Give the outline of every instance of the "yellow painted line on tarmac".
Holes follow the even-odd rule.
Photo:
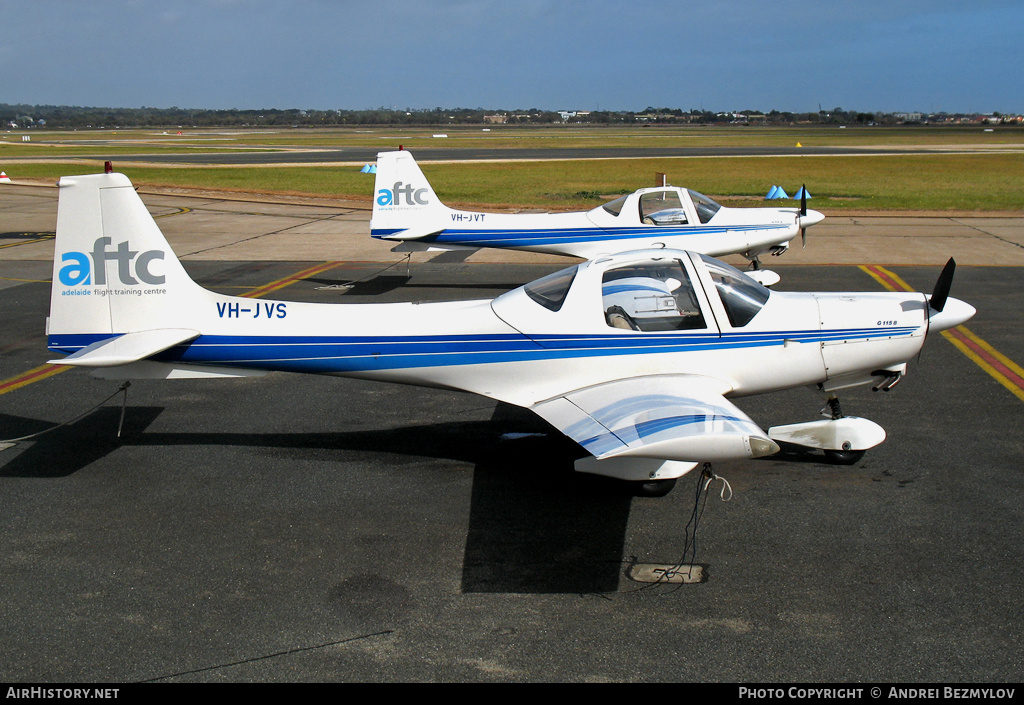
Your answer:
[[[955,347],[1019,399],[1024,402],[1024,369],[967,328],[963,324],[941,332],[942,336],[951,342]],[[878,265],[861,265],[860,269],[869,275],[890,291],[915,291],[903,279],[889,270]]]
[[[313,266],[289,276],[269,283],[242,295],[243,297],[254,298],[258,298],[283,288],[314,275],[335,268],[345,263],[341,261],[330,261]]]
[[[2,395],[41,380],[55,375],[66,370],[71,369],[71,366],[45,364],[45,365],[35,368],[17,376],[4,380],[0,380],[0,395]]]
[[[915,291],[904,280],[894,273],[887,269],[878,265],[861,265],[859,268],[868,274],[889,291]]]
[[[13,247],[35,243],[54,239],[54,235],[50,235],[45,237],[41,237],[36,239],[22,241],[0,245],[0,249],[8,248]]]
[[[1022,401],[1024,401],[1024,369],[996,350],[988,343],[961,325],[957,327],[946,331],[942,331],[942,335],[952,342],[957,348]]]
[[[175,212],[152,216],[154,219],[170,217],[174,216],[188,213],[192,211],[192,208],[182,207],[176,207],[179,209]]]

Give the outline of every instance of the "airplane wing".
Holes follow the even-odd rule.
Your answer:
[[[616,457],[638,457],[691,462],[716,461],[759,457],[778,452],[779,448],[758,425],[723,396],[730,387],[720,380],[694,375],[675,375],[656,375],[618,380],[573,391],[534,405],[532,410],[582,446],[598,460]]]
[[[50,364],[70,365],[85,367],[110,367],[128,364],[142,360],[182,343],[199,337],[200,331],[186,329],[157,329],[124,334],[94,343],[64,358],[49,361]]]
[[[390,234],[381,236],[382,239],[393,240],[417,240],[443,232],[445,229],[445,225],[419,225],[419,226],[403,229]]]

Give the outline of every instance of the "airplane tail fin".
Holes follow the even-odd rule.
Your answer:
[[[378,238],[415,239],[442,230],[449,210],[438,198],[410,152],[402,150],[378,153],[377,157],[374,198],[371,221],[371,235]]]
[[[189,318],[211,294],[194,283],[183,268],[128,178],[122,174],[108,173],[60,178],[58,212],[48,334],[51,349],[67,350],[115,336],[146,331],[184,329]]]

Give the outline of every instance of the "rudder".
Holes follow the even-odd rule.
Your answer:
[[[390,235],[400,231],[414,229],[422,226],[424,222],[442,222],[447,209],[438,198],[410,152],[402,150],[382,153],[377,154],[377,167],[371,223],[371,234],[378,237]]]
[[[60,178],[57,224],[48,334],[53,335],[81,334],[108,335],[175,326],[204,292],[186,273],[128,178],[121,174],[111,173]]]

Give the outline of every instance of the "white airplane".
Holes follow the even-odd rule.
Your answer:
[[[624,251],[651,248],[685,249],[717,257],[729,254],[741,254],[759,267],[758,258],[766,253],[782,254],[797,235],[805,236],[806,228],[823,220],[823,214],[806,208],[806,190],[803,194],[800,208],[728,208],[693,190],[669,186],[640,189],[585,212],[529,214],[497,214],[450,209],[439,200],[410,152],[404,150],[378,153],[370,236],[383,240],[400,241],[395,251],[409,251],[499,248],[568,255],[588,259]]]
[[[886,390],[898,381],[930,332],[955,326],[975,314],[972,306],[947,296],[952,274],[951,260],[931,297],[914,293],[787,293],[768,290],[737,269],[705,255],[667,248],[627,252],[579,263],[489,300],[424,303],[328,304],[238,298],[205,290],[190,279],[126,176],[112,173],[60,178],[52,293],[47,329],[49,350],[68,355],[51,363],[89,368],[98,377],[117,380],[237,377],[284,371],[345,376],[467,391],[532,410],[590,453],[574,465],[578,470],[633,481],[653,495],[668,490],[676,479],[701,463],[767,456],[788,442],[823,450],[845,463],[882,441],[886,432],[869,420],[833,414],[833,418],[763,430],[733,403],[734,398],[805,385],[814,386],[834,401],[836,390],[867,383]]]

